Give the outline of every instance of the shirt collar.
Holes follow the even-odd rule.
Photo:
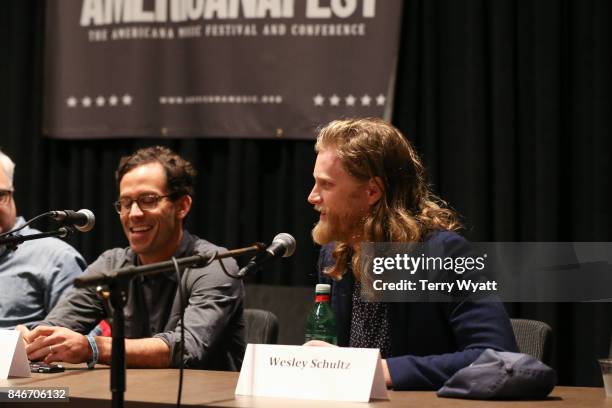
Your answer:
[[[20,227],[25,224],[25,220],[24,218],[20,216],[16,218],[16,221],[14,225],[10,230],[14,230]],[[0,259],[11,252],[7,249],[6,245],[0,245]],[[24,235],[23,233],[29,228],[27,227],[16,233],[19,235]]]
[[[182,238],[178,246],[173,255],[173,257],[178,258],[184,257],[192,255],[193,251],[193,239],[191,235],[185,230],[183,230]],[[177,279],[175,271],[170,271],[168,272],[153,275],[150,277],[161,276],[176,282]],[[129,248],[129,258],[131,258],[134,265],[139,266],[141,265],[138,256]],[[144,275],[143,278],[147,278]]]
[[[16,216],[16,221],[12,229],[15,229],[20,227],[26,223],[24,222],[26,222],[24,218],[20,216],[18,216],[17,218]]]

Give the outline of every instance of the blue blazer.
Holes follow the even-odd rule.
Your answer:
[[[487,348],[502,351],[518,351],[515,339],[508,316],[502,303],[498,301],[472,299],[468,298],[454,302],[426,303],[389,303],[391,353],[386,358],[394,390],[436,390],[458,370],[469,365]],[[332,284],[332,295],[331,304],[336,316],[338,328],[338,345],[347,347],[349,342],[352,306],[352,296],[354,277],[352,271],[346,272],[340,281],[334,281],[324,276],[323,269],[334,264],[332,253],[334,245],[329,243],[321,249],[319,261],[319,281]],[[462,237],[455,233],[447,231],[431,233],[426,239],[445,251],[443,256],[465,256],[471,254],[469,243]]]

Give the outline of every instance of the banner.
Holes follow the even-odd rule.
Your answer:
[[[46,20],[43,134],[53,137],[75,139],[126,137],[221,137],[313,139],[317,126],[337,118],[375,116],[390,119],[401,19],[402,0],[49,0],[46,9]]]

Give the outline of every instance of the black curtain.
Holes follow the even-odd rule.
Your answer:
[[[464,216],[466,237],[475,241],[612,241],[610,138],[612,110],[612,4],[607,1],[511,0],[407,0],[404,7],[393,121],[415,144],[425,160],[434,190]],[[103,249],[127,244],[110,203],[115,199],[114,170],[120,156],[155,142],[169,146],[191,160],[200,172],[193,210],[186,225],[192,232],[228,247],[243,246],[259,240],[270,240],[277,232],[288,231],[299,241],[295,257],[275,264],[249,281],[268,284],[313,285],[317,252],[308,235],[316,217],[306,199],[312,184],[313,141],[198,139],[129,139],[90,141],[65,141],[42,138],[41,117],[44,33],[43,2],[34,0],[11,0],[2,4],[0,42],[5,60],[0,65],[0,117],[5,129],[0,134],[0,145],[17,163],[15,181],[18,210],[26,219],[49,209],[91,208],[98,219],[95,231],[69,239],[91,263]],[[555,332],[554,364],[562,385],[602,385],[595,358],[607,356],[611,332],[612,306],[606,303],[524,304],[507,304],[512,317],[534,318],[548,322]]]

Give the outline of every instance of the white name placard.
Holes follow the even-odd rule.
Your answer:
[[[0,379],[6,379],[10,376],[15,377],[30,377],[30,368],[22,338],[20,331],[12,330],[0,329]]]
[[[367,402],[371,399],[388,399],[379,350],[371,349],[274,345],[248,344],[235,393],[241,395],[321,400]]]

